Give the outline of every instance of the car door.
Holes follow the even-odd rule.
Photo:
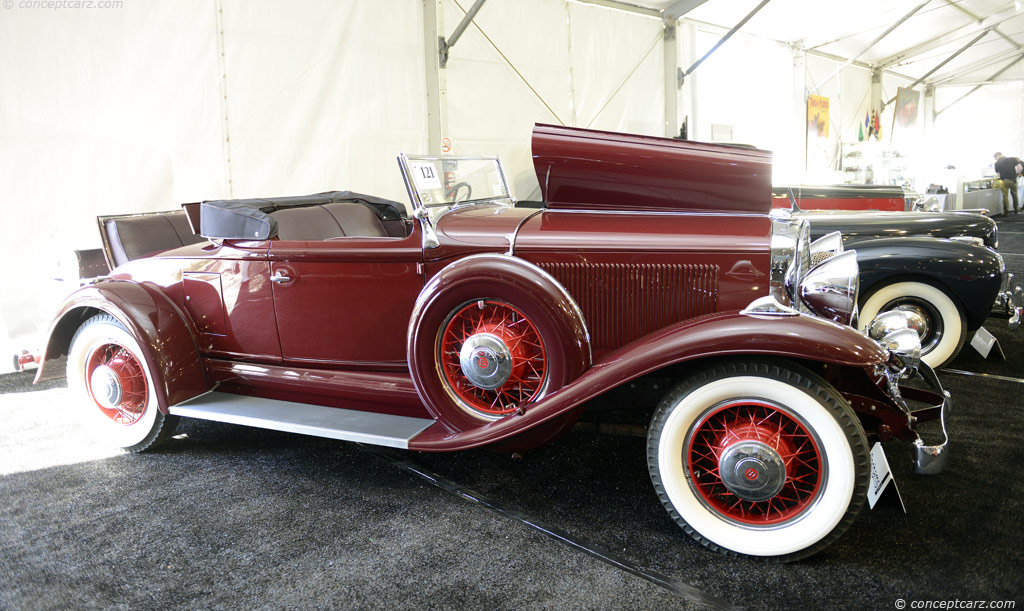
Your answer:
[[[277,327],[284,361],[298,365],[314,367],[396,370],[406,368],[406,332],[413,306],[424,283],[422,272],[422,238],[417,227],[408,237],[344,237],[318,241],[274,240],[270,250],[270,268]]]

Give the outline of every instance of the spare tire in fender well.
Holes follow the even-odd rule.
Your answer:
[[[410,374],[424,404],[433,416],[456,433],[487,424],[486,416],[458,404],[442,379],[438,358],[440,331],[455,311],[474,301],[506,303],[523,314],[537,330],[545,353],[546,375],[539,392],[531,401],[536,401],[575,379],[590,367],[592,358],[589,335],[581,312],[567,291],[550,275],[524,259],[502,254],[478,254],[461,259],[446,267],[427,282],[416,301],[409,324],[407,347]],[[527,409],[525,402],[520,408]]]

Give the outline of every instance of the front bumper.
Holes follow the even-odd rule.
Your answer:
[[[943,471],[949,460],[949,438],[946,426],[948,416],[952,408],[952,400],[949,392],[944,390],[933,369],[924,363],[920,363],[915,373],[910,378],[903,378],[903,371],[887,368],[885,373],[888,381],[888,395],[907,417],[906,428],[913,435],[915,471],[920,474],[936,474]],[[917,429],[918,424],[938,419],[941,423],[942,443],[934,444],[926,443]],[[928,407],[914,410],[909,406],[908,400],[928,405]],[[925,389],[907,385],[911,381],[922,382],[929,388]]]
[[[993,307],[999,314],[1008,316],[1010,327],[1019,327],[1024,313],[1024,290],[1020,285],[1016,284],[1013,273],[1005,273],[1004,282]]]
[[[914,449],[915,471],[920,474],[937,474],[944,470],[949,460],[948,444],[949,440],[946,424],[947,416],[952,407],[952,402],[949,392],[943,389],[934,371],[928,365],[921,363],[918,374],[941,398],[941,405],[911,413],[912,418],[917,422],[925,421],[923,412],[929,412],[929,419],[934,419],[933,410],[937,409],[942,431],[943,441],[936,445],[926,445],[919,435],[914,442]]]

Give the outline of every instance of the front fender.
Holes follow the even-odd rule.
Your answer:
[[[959,241],[934,238],[901,237],[860,241],[855,245],[860,273],[860,289],[863,296],[875,289],[896,281],[919,279],[944,290],[964,307],[969,329],[975,329],[981,325],[989,314],[998,294],[1002,280],[1003,264],[999,255],[989,248]]]
[[[574,381],[527,409],[523,416],[511,416],[454,435],[435,426],[410,441],[409,449],[423,451],[444,451],[472,448],[501,441],[556,417],[618,386],[668,366],[709,357],[779,357],[817,361],[845,367],[868,368],[885,363],[889,355],[879,344],[849,327],[811,316],[786,316],[752,315],[729,312],[684,321],[643,337],[609,354]]]
[[[138,341],[156,386],[159,409],[166,413],[168,407],[210,390],[203,371],[193,329],[177,307],[156,288],[129,281],[106,280],[77,290],[66,299],[50,326],[47,343],[35,382],[61,376],[64,372],[55,366],[55,361],[68,353],[71,341],[79,326],[87,319],[99,312],[107,313],[119,321]]]

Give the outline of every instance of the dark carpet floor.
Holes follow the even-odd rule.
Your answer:
[[[907,444],[885,444],[908,514],[889,504],[864,512],[839,542],[808,560],[782,566],[715,555],[688,538],[671,520],[653,493],[645,464],[643,438],[578,433],[518,460],[480,450],[446,455],[416,454],[212,423],[185,421],[165,449],[145,455],[116,455],[85,437],[73,416],[73,403],[61,381],[30,389],[28,374],[0,376],[0,603],[0,609],[470,608],[519,609],[531,608],[676,609],[734,606],[769,609],[894,609],[897,601],[1008,600],[1024,606],[1024,484],[1016,472],[1024,462],[1024,382],[952,373],[953,369],[1023,378],[1024,339],[993,317],[986,326],[1001,339],[1009,361],[981,360],[969,348],[940,376],[956,402],[950,425],[952,461],[943,475],[914,476]],[[1024,223],[1000,222],[1002,252],[1019,239],[1024,253]]]

